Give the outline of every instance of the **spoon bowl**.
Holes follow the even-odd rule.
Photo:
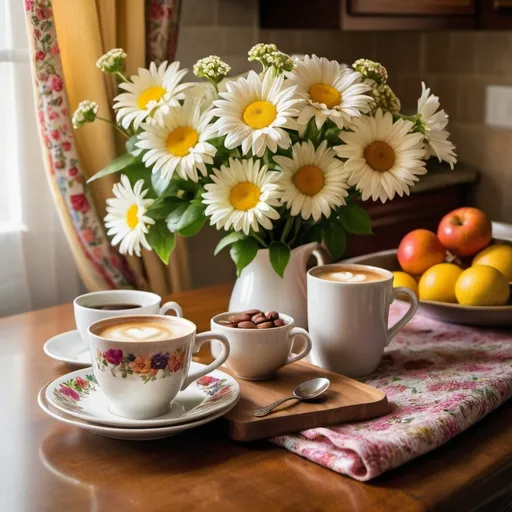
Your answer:
[[[318,397],[322,394],[329,388],[330,384],[329,379],[325,378],[316,378],[304,382],[297,386],[293,392],[293,394],[297,399],[304,400],[310,400]]]
[[[330,386],[330,381],[326,378],[316,378],[304,382],[297,386],[293,392],[292,395],[281,399],[265,407],[254,410],[253,415],[257,417],[262,417],[267,415],[274,409],[283,403],[291,399],[304,400],[311,400],[316,398],[323,394]]]

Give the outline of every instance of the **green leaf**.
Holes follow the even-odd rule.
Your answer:
[[[237,270],[237,276],[239,276],[244,268],[251,263],[256,256],[258,249],[258,244],[255,239],[251,237],[248,237],[244,239],[234,243],[230,250],[230,254],[232,259],[235,263]]]
[[[199,220],[204,218],[205,205],[199,202],[193,202],[191,203],[186,203],[178,205],[170,214],[167,219],[167,226],[169,231],[174,232],[179,231],[193,224],[197,224]]]
[[[188,205],[189,204],[177,198],[167,196],[163,196],[156,199],[147,211],[147,215],[152,218],[156,220],[162,220],[166,219],[173,211],[181,205],[184,204]]]
[[[215,249],[214,253],[215,257],[221,250],[227,246],[245,238],[246,238],[246,234],[245,236],[242,232],[232,232],[222,238],[218,243]]]
[[[90,178],[86,183],[90,183],[98,179],[106,176],[120,171],[131,165],[136,164],[136,159],[133,155],[129,153],[125,153],[111,162],[104,168]]]
[[[323,229],[323,240],[332,257],[333,261],[338,261],[346,249],[346,232],[343,226],[339,220],[333,218]]]
[[[159,171],[151,174],[151,181],[153,188],[155,191],[157,196],[161,196],[167,193],[167,190],[170,184],[171,178],[163,177],[161,172]]]
[[[203,216],[199,218],[194,222],[183,228],[179,230],[179,234],[184,237],[191,237],[196,235],[203,227],[206,221],[206,218],[207,217]]]
[[[290,258],[290,249],[287,244],[279,241],[275,241],[270,244],[269,249],[269,255],[271,264],[276,273],[282,278],[284,275],[285,270]]]
[[[165,221],[157,221],[150,229],[148,234],[146,235],[148,243],[158,255],[165,265],[168,263],[170,256],[175,246],[175,234],[170,232],[167,227]]]
[[[371,220],[366,210],[354,203],[341,208],[340,211],[340,219],[346,231],[350,233],[361,235],[372,234]]]

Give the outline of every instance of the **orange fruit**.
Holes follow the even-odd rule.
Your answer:
[[[474,265],[462,272],[456,283],[455,291],[458,302],[463,305],[474,306],[500,306],[506,304],[509,298],[510,292],[509,286],[507,280],[501,272],[493,267],[485,265]]]
[[[430,268],[421,276],[419,284],[419,296],[420,300],[426,300],[453,303],[457,302],[455,291],[456,282],[463,271],[457,265],[450,263],[440,263]]]
[[[487,265],[495,268],[501,272],[504,275],[508,282],[512,282],[512,246],[504,244],[500,245],[495,245],[489,246],[477,254],[474,258],[472,264],[475,265]]]
[[[418,298],[418,285],[415,279],[411,275],[401,271],[392,272],[393,276],[393,287],[405,287],[411,289]],[[407,300],[407,296],[405,294],[401,294],[396,297],[401,300]]]

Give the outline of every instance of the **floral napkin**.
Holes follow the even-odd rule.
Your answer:
[[[331,427],[309,429],[298,434],[280,436],[272,439],[274,443],[326,467],[361,481],[366,481],[438,447],[478,421],[512,396],[512,330],[486,330],[438,322],[417,313],[411,322],[402,329],[389,346],[377,371],[364,382],[382,390],[387,394],[391,413],[379,418]],[[404,313],[405,303],[394,303],[391,309],[391,324]]]

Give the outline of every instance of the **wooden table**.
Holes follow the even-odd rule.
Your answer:
[[[492,499],[484,509],[491,511],[509,510],[512,502],[512,403],[508,403],[466,432],[439,449],[365,484],[340,475],[266,442],[244,445],[225,439],[214,423],[166,440],[147,442],[131,442],[106,439],[57,422],[44,414],[36,403],[37,392],[48,381],[70,370],[45,356],[41,347],[50,336],[74,328],[72,305],[62,306],[0,319],[0,511],[123,511],[188,511],[204,510],[241,511],[415,511],[432,510],[469,511]],[[186,316],[198,324],[199,330],[207,330],[211,316],[226,309],[231,286],[226,285],[176,294],[172,298],[182,305]]]

